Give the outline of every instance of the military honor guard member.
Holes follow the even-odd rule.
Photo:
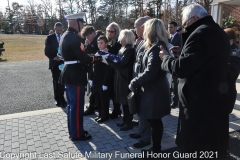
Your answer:
[[[45,41],[45,54],[49,59],[49,69],[50,69],[52,73],[53,83],[54,94],[55,104],[60,107],[66,107],[66,102],[64,96],[64,85],[58,83],[59,76],[61,72],[58,67],[61,64],[63,64],[63,61],[59,58],[61,57],[57,56],[59,44],[62,34],[62,29],[63,27],[61,23],[60,22],[56,22],[54,26],[55,33],[48,35]]]
[[[91,138],[87,131],[84,131],[83,124],[84,102],[85,91],[85,87],[87,84],[87,74],[86,65],[96,62],[100,62],[102,61],[101,57],[91,56],[86,54],[82,39],[79,35],[79,33],[83,27],[84,20],[83,19],[85,13],[76,13],[78,14],[67,15],[65,16],[68,22],[68,29],[63,35],[60,42],[60,46],[61,54],[64,59],[64,67],[62,71],[59,79],[59,83],[65,85],[67,97],[68,113],[67,113],[69,136],[72,141],[81,140],[86,140]]]

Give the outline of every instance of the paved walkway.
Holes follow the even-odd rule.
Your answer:
[[[125,159],[134,158],[126,156],[126,153],[140,153],[140,150],[131,147],[133,143],[137,142],[137,140],[128,137],[129,134],[138,131],[138,127],[134,127],[134,129],[129,131],[120,131],[118,126],[114,125],[121,120],[119,118],[115,120],[110,120],[102,124],[98,124],[94,119],[95,115],[84,117],[84,127],[92,136],[92,140],[71,142],[68,137],[67,122],[66,109],[62,110],[61,108],[55,108],[51,109],[48,109],[0,116],[0,159],[9,159],[10,155],[14,159],[22,159],[26,158],[33,159],[90,159],[83,156],[92,153],[91,157],[95,157],[93,153],[100,155],[104,159],[108,159],[111,157],[103,157],[108,155],[98,153],[112,153],[112,159]],[[177,122],[178,108],[172,110],[170,115],[163,118],[164,126],[165,130],[164,131],[162,144],[163,150],[175,147],[175,138]],[[240,111],[234,110],[230,116],[229,120],[230,122],[230,126],[229,131],[240,130]],[[150,146],[144,147],[149,149]],[[22,157],[18,158],[16,156]]]
[[[103,124],[99,124],[94,121],[95,115],[84,117],[84,127],[92,136],[92,140],[74,142],[70,141],[68,137],[66,109],[54,108],[52,93],[51,77],[50,72],[46,68],[48,61],[33,61],[35,62],[7,63],[0,63],[0,80],[5,83],[1,83],[1,93],[0,114],[8,114],[0,116],[0,160],[5,159],[90,159],[82,156],[87,156],[92,153],[91,157],[94,157],[94,153],[101,156],[102,159],[109,159],[109,155],[112,155],[111,160],[126,159],[134,158],[126,155],[128,153],[139,153],[142,150],[130,147],[139,140],[129,138],[128,134],[137,132],[139,128],[137,127],[129,131],[120,131],[116,125],[121,119],[110,120]],[[164,132],[162,144],[163,149],[167,149],[175,147],[175,138],[178,115],[178,109],[173,109],[170,115],[163,118],[164,126]],[[240,130],[240,77],[237,82],[238,93],[235,108],[238,109],[233,111],[229,118],[230,124],[229,132]],[[110,153],[106,158],[104,153]],[[144,147],[148,149],[151,145]],[[96,159],[100,159],[95,155]],[[29,111],[31,110],[38,110],[36,111]]]

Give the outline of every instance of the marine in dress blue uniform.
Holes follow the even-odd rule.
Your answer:
[[[87,72],[86,65],[95,62],[102,61],[101,58],[93,56],[92,57],[86,54],[85,51],[82,38],[79,36],[79,32],[80,32],[84,22],[83,19],[85,13],[74,14],[65,16],[68,21],[68,27],[67,31],[63,35],[60,42],[60,46],[61,54],[64,59],[64,67],[60,75],[59,79],[59,83],[64,84],[66,89],[68,110],[67,116],[68,124],[69,135],[72,140],[86,140],[91,138],[87,131],[84,130],[83,125],[84,101],[85,91],[85,87],[87,83]]]

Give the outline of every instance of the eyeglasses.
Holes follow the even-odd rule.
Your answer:
[[[107,32],[111,33],[115,33],[115,31],[107,30]]]
[[[188,20],[183,23],[182,27],[185,28],[186,28],[187,22],[191,20],[193,17],[192,15],[192,17],[188,19]]]

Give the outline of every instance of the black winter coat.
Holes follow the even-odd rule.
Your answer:
[[[234,107],[237,95],[236,85],[236,81],[239,75],[240,71],[240,55],[235,55],[237,54],[235,53],[240,52],[240,51],[237,51],[237,49],[238,48],[232,49],[230,53],[230,56],[228,65],[229,71],[228,70],[229,76],[229,83],[230,97],[229,108],[228,113],[230,114],[232,111]]]
[[[219,25],[215,23],[210,15],[200,19],[188,27],[186,29],[186,33],[182,34],[183,44],[181,55],[176,59],[167,55],[163,60],[162,69],[168,71],[179,78],[178,91],[180,103],[180,108],[179,119],[176,143],[180,149],[186,152],[202,151],[206,150],[213,151],[218,151],[218,154],[223,154],[226,152],[228,145],[228,109],[229,97],[228,74],[228,63],[230,46],[229,43],[229,39],[223,29],[219,27]]]
[[[128,87],[129,84],[132,79],[132,69],[134,58],[135,52],[135,48],[134,50],[133,46],[128,44],[120,49],[118,55],[116,55],[122,59],[123,60],[119,63],[115,63],[111,61],[108,60],[108,63],[111,67],[116,68],[115,71],[115,75],[114,80],[115,78],[114,86],[115,100],[117,103],[126,105],[128,104],[127,99],[127,97],[130,91]]]
[[[140,116],[145,118],[148,119],[157,119],[161,118],[166,115],[170,114],[170,97],[169,84],[166,77],[166,72],[161,69],[161,64],[162,62],[159,57],[160,48],[158,47],[161,45],[165,45],[160,41],[152,46],[148,50],[144,50],[144,51],[142,58],[139,59],[140,66],[140,70],[138,76],[134,78],[131,82],[131,86],[134,88],[139,88],[139,86],[142,90],[138,112]],[[143,50],[142,48],[146,46],[143,44],[140,50],[141,51]],[[138,54],[142,54],[140,53],[138,52]]]

